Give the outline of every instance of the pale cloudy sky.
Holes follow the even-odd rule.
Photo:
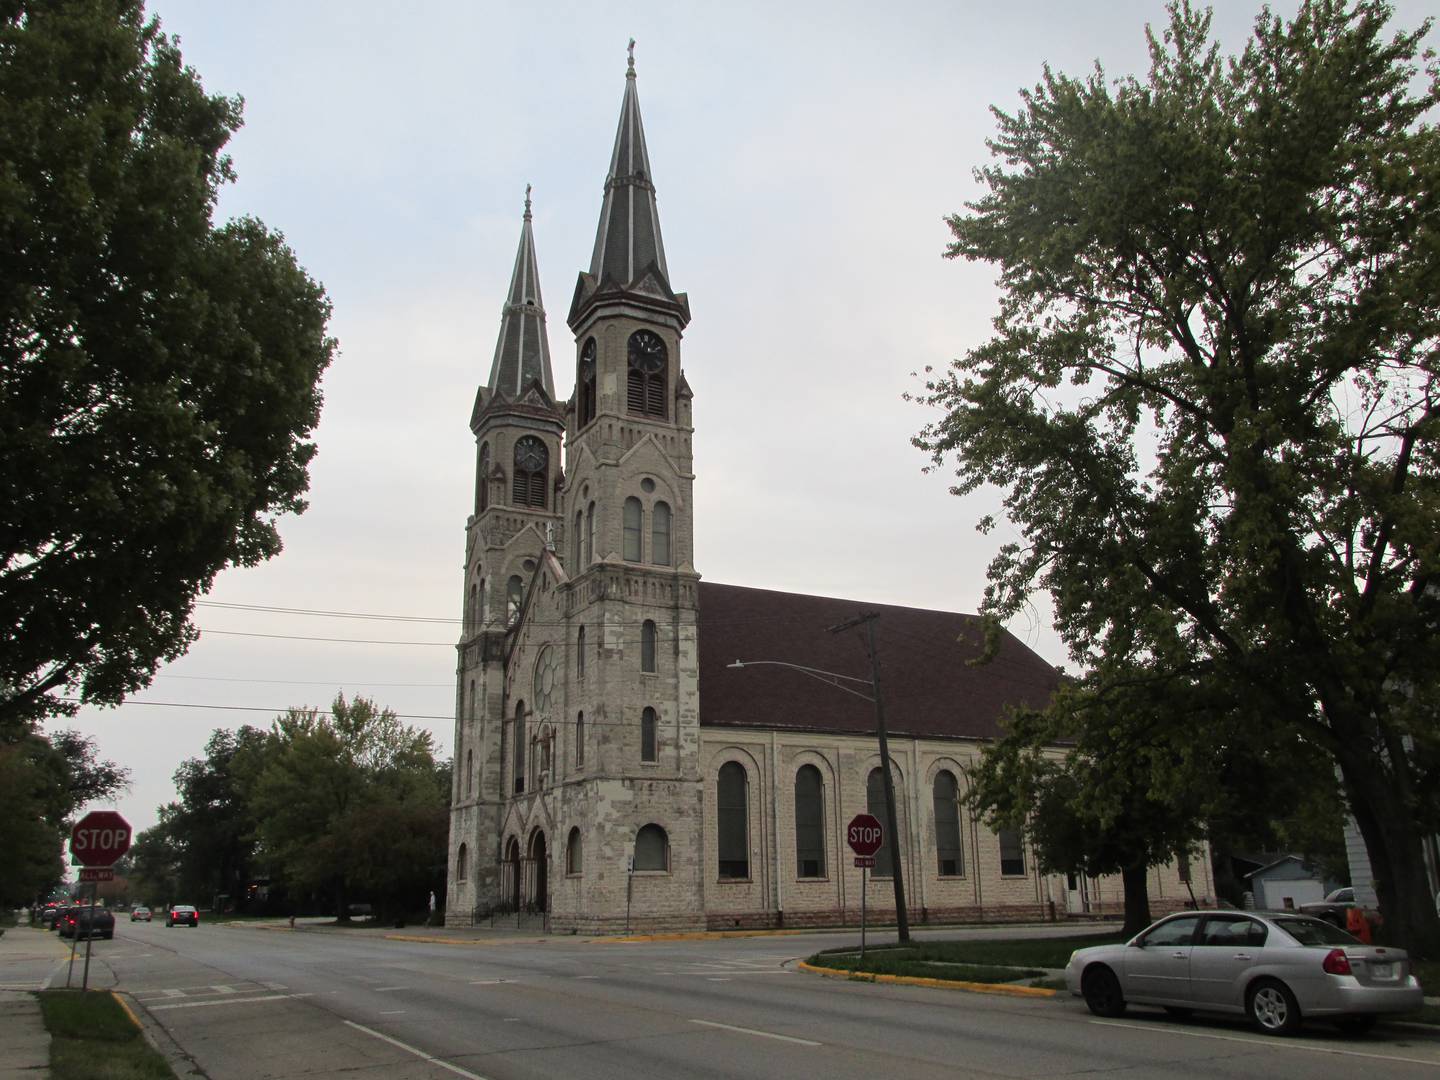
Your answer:
[[[901,399],[925,365],[941,366],[985,338],[996,300],[990,268],[944,261],[945,217],[977,194],[971,170],[987,162],[992,104],[1011,109],[1046,64],[1077,76],[1098,59],[1112,76],[1146,69],[1144,24],[1166,22],[1161,0],[949,2],[563,3],[152,0],[151,6],[212,92],[244,95],[246,125],[230,145],[239,180],[223,197],[221,217],[250,213],[285,233],[303,265],[329,290],[341,352],[328,374],[308,514],[283,523],[286,551],[264,567],[222,574],[209,599],[217,603],[406,617],[433,621],[364,620],[201,606],[202,640],[131,703],[72,721],[133,774],[133,789],[116,804],[138,830],[155,824],[157,806],[174,798],[171,774],[221,726],[265,725],[288,705],[326,705],[337,691],[367,694],[431,731],[449,755],[465,519],[472,498],[474,442],[466,424],[477,385],[487,377],[516,248],[525,183],[534,184],[534,227],[559,397],[572,390],[574,343],[564,321],[577,272],[588,265],[624,83],[626,39],[635,37],[640,96],[673,286],[689,293],[693,314],[681,355],[694,396],[696,567],[707,580],[913,606],[976,611],[992,551],[1011,534],[976,535],[973,524],[998,504],[994,495],[957,500],[909,442],[928,414]],[[1259,4],[1222,1],[1214,25],[1227,50],[1241,46]],[[1052,662],[1066,660],[1043,612],[1011,629]],[[1400,2],[1396,25],[1417,26],[1429,3]]]

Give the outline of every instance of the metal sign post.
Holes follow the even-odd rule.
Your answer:
[[[634,854],[629,854],[626,860],[627,884],[626,927],[626,933],[629,934],[631,925],[631,902],[633,887],[634,863]]]
[[[95,915],[98,887],[98,882],[92,884],[92,895],[86,936],[87,942],[87,947],[82,980],[82,991],[88,991],[88,976],[95,932]],[[79,930],[77,925],[77,938]]]
[[[863,960],[865,954],[866,942],[867,910],[867,870],[862,864],[862,906],[861,939],[860,957]]]

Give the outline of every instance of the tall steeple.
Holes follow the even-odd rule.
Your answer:
[[[532,229],[531,188],[527,184],[522,230],[492,366],[487,385],[492,395],[516,400],[531,381],[538,379],[549,397],[553,399],[554,392],[545,316],[538,277]]]
[[[605,183],[602,209],[589,271],[580,273],[568,320],[574,330],[594,306],[608,299],[625,299],[661,309],[678,318],[681,328],[689,321],[688,299],[670,287],[656,200],[656,196],[639,104],[632,38],[629,45],[625,91],[609,169]]]

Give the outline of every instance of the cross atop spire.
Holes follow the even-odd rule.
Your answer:
[[[627,65],[627,78],[635,78],[634,53],[636,42],[633,37],[629,39],[627,51],[628,60]]]
[[[528,221],[531,220],[531,198],[532,186],[527,182],[525,192],[525,203],[524,220]]]

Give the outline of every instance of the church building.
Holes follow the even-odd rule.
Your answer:
[[[871,920],[894,919],[893,869],[898,852],[911,922],[1058,917],[1121,910],[1119,880],[1042,875],[1019,833],[985,827],[961,803],[968,771],[1011,707],[1042,705],[1058,686],[1058,672],[1008,633],[990,664],[968,666],[981,650],[979,617],[703,582],[694,562],[692,395],[681,361],[690,300],[670,282],[631,56],[590,266],[580,272],[566,321],[574,337],[574,393],[557,401],[527,195],[516,260],[488,381],[478,391],[469,423],[476,440],[476,485],[466,528],[463,630],[458,648],[455,748],[446,919],[456,926],[512,914],[558,931],[588,932],[859,924],[863,874]],[[863,611],[873,622],[892,766],[900,843],[888,836],[871,873],[855,868],[845,826],[859,812],[886,819],[869,660],[861,629],[837,630]],[[1161,912],[1214,893],[1208,867],[1153,869],[1151,905]]]

